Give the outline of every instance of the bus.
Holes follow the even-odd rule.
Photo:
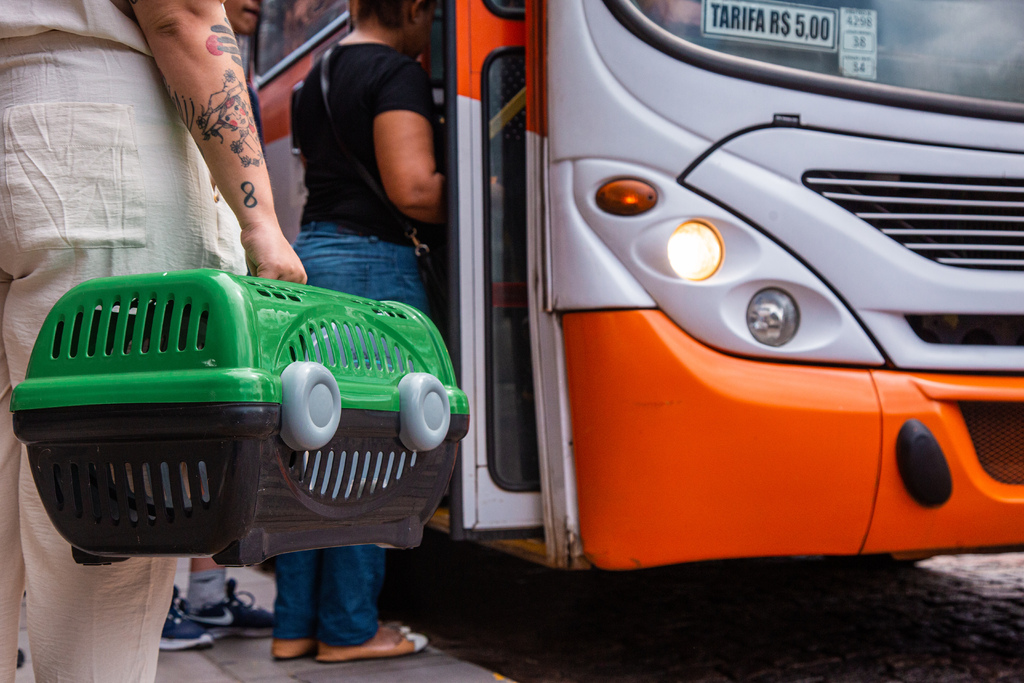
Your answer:
[[[445,129],[449,195],[450,351],[474,417],[450,486],[449,504],[433,520],[455,538],[494,544],[557,567],[639,568],[710,559],[805,555],[924,555],[1024,547],[1024,40],[1024,4],[1007,0],[440,0],[430,54],[424,57]],[[294,97],[312,63],[350,28],[347,0],[266,0],[252,63],[264,117],[267,160],[283,229],[294,238],[303,201],[302,166],[289,123]]]

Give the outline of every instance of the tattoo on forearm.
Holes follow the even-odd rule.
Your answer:
[[[205,142],[215,137],[223,144],[228,144],[231,151],[238,155],[244,167],[254,166],[259,167],[263,162],[263,153],[251,111],[247,88],[230,69],[224,72],[223,88],[210,96],[206,107],[199,105],[194,121]]]
[[[172,91],[168,86],[168,92],[171,96],[179,115],[190,131],[195,119],[195,105],[192,99],[178,94],[176,91]]]
[[[228,144],[232,152],[238,155],[243,167],[261,166],[264,160],[262,148],[252,114],[247,88],[232,70],[225,70],[223,77],[223,88],[209,96],[207,106],[196,105],[192,98],[178,93],[165,82],[166,87],[180,117],[190,131],[195,126],[205,142],[215,138],[223,144]]]
[[[224,54],[229,54],[234,62],[240,66],[243,66],[241,55],[238,45],[233,32],[225,22],[211,27],[213,34],[209,36],[206,42],[207,49],[213,56],[220,56]]]
[[[244,206],[248,208],[253,208],[257,206],[258,202],[254,195],[256,189],[251,181],[245,181],[240,186],[241,190],[245,193],[243,201]]]

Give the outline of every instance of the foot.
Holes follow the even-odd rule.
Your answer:
[[[191,621],[185,614],[187,607],[180,597],[176,586],[173,593],[172,600],[161,635],[160,646],[160,651],[170,651],[207,648],[213,645],[213,637],[200,625]]]
[[[254,598],[249,592],[236,592],[237,581],[229,579],[226,584],[226,596],[223,602],[200,609],[189,611],[188,618],[205,628],[213,638],[230,637],[265,637],[271,635],[273,626],[273,615],[270,611],[255,607]],[[245,597],[246,601],[239,600],[239,596]]]
[[[324,663],[340,662],[401,656],[421,652],[427,644],[428,640],[424,635],[411,632],[407,633],[400,629],[387,626],[380,626],[376,634],[369,640],[359,645],[349,646],[335,646],[320,642],[318,646],[316,661]]]
[[[285,660],[303,657],[315,654],[317,650],[317,641],[313,638],[284,639],[278,638],[274,638],[272,642],[272,656],[278,660]]]

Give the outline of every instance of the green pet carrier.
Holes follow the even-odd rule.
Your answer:
[[[423,527],[440,502],[453,469],[458,442],[468,431],[468,400],[456,385],[452,365],[437,329],[420,311],[399,303],[373,301],[317,288],[203,270],[96,279],[79,285],[63,296],[47,317],[33,350],[26,378],[13,392],[14,432],[26,444],[35,483],[52,522],[83,563],[104,563],[131,556],[212,556],[223,565],[253,564],[284,551],[369,543],[408,548],[420,543]]]

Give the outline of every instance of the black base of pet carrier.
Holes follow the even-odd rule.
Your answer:
[[[334,439],[317,451],[294,451],[279,438],[280,403],[229,403],[108,405],[18,411],[14,416],[16,435],[28,444],[29,460],[44,506],[60,534],[76,548],[76,561],[89,564],[109,563],[127,556],[210,556],[223,565],[251,565],[283,552],[344,545],[377,544],[401,548],[419,545],[423,527],[440,502],[452,471],[459,441],[468,431],[468,415],[452,414],[447,436],[441,446],[426,452],[410,451],[399,439],[399,412],[344,409]]]

